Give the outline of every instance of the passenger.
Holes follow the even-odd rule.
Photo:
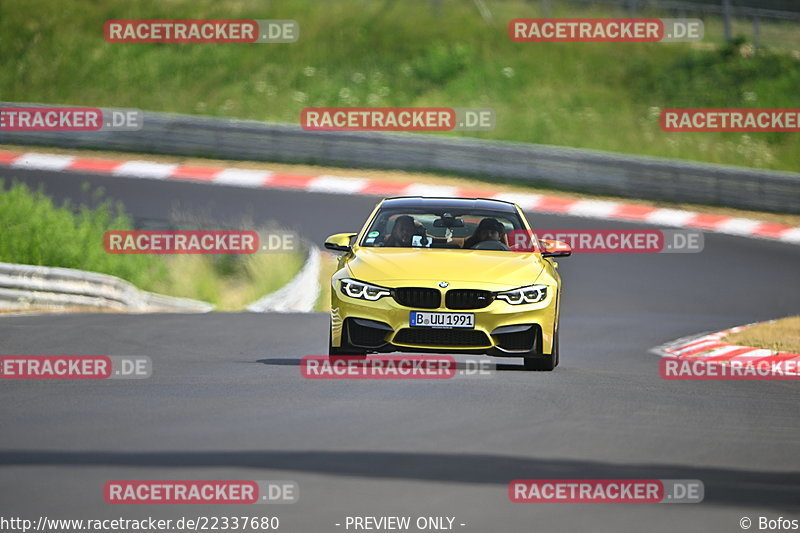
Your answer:
[[[491,240],[502,242],[502,238],[505,231],[504,225],[494,218],[489,217],[482,219],[474,233],[464,241],[463,249],[472,248],[479,243],[484,241]]]
[[[416,231],[416,224],[414,218],[408,215],[400,215],[395,222],[390,237],[381,245],[385,247],[412,247],[412,239]]]

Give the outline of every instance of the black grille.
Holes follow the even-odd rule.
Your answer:
[[[424,346],[463,346],[480,347],[487,346],[491,344],[486,334],[481,331],[475,330],[464,330],[426,329],[406,328],[399,331],[393,341],[396,344],[406,344]]]
[[[539,330],[537,326],[529,326],[521,331],[513,331],[506,333],[497,333],[493,332],[492,335],[500,348],[509,351],[519,352],[532,350],[537,340]]]
[[[487,307],[493,301],[493,296],[490,291],[466,289],[455,289],[447,292],[445,296],[446,303],[446,307],[450,309],[479,309]]]
[[[534,339],[530,332],[521,332],[519,333],[511,333],[503,335],[499,335],[498,343],[502,349],[512,351],[527,351],[532,350]]]
[[[394,299],[401,305],[409,307],[418,308],[434,309],[439,307],[441,303],[441,294],[437,289],[408,287],[394,289],[393,292]]]
[[[359,347],[371,348],[378,347],[385,344],[386,333],[392,329],[387,325],[378,323],[373,323],[376,325],[384,325],[387,329],[381,329],[374,327],[369,327],[369,323],[359,324],[355,320],[348,318],[346,321],[346,325],[349,336],[349,340],[350,344]]]

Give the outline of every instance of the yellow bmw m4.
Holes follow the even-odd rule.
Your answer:
[[[515,204],[498,200],[457,198],[403,197],[384,199],[378,204],[359,233],[340,233],[327,238],[325,248],[342,253],[331,286],[330,355],[361,355],[374,352],[455,353],[480,353],[504,357],[522,357],[527,370],[553,370],[558,363],[558,328],[561,281],[553,258],[571,255],[569,245],[556,241],[537,241],[521,209]],[[528,246],[516,247],[519,235],[528,236]]]

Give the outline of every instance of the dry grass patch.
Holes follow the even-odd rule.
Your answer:
[[[740,345],[761,348],[784,352],[800,353],[800,316],[793,316],[780,319],[773,322],[768,322],[757,324],[742,331],[728,336],[725,341]]]

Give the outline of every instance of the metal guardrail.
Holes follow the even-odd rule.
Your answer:
[[[189,299],[172,297],[143,291],[123,279],[108,275],[66,268],[0,263],[0,311],[10,311],[74,309],[107,309],[117,311],[144,312],[207,312],[212,310],[214,306],[205,302]]]
[[[721,205],[737,208],[800,214],[800,174],[627,155],[588,150],[509,142],[456,138],[439,135],[350,132],[311,132],[294,125],[145,112],[143,129],[139,131],[59,132],[0,132],[0,143],[55,146],[65,148],[96,149],[229,159],[236,159],[363,168],[429,171],[487,178],[578,191],[681,203]],[[0,107],[27,106],[32,104],[0,103]]]
[[[733,20],[738,19],[749,20],[752,25],[752,40],[755,47],[759,49],[761,42],[761,19],[783,22],[800,22],[800,12],[792,11],[769,9],[758,7],[735,5],[729,0],[687,2],[680,0],[569,0],[570,2],[588,5],[602,4],[614,6],[618,9],[625,9],[630,16],[635,16],[643,11],[653,10],[664,11],[670,11],[683,18],[690,14],[694,16],[698,14],[704,17],[709,15],[721,17],[726,42],[730,43],[733,39]]]
[[[752,17],[800,22],[800,12],[739,5],[732,3],[728,0],[719,0],[715,2],[708,1],[704,2],[680,0],[567,0],[572,3],[610,5],[620,8],[624,8],[634,13],[649,9],[670,10],[680,12],[698,13],[718,15],[725,17],[737,17],[748,18]]]

